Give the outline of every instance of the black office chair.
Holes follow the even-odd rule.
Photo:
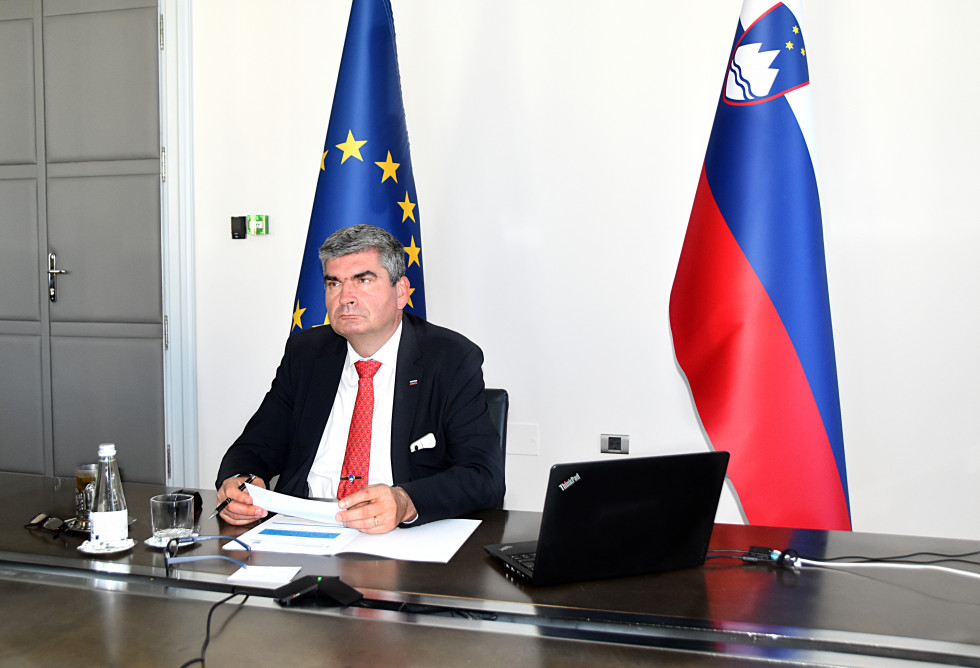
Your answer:
[[[500,446],[502,458],[506,455],[506,442],[507,420],[509,401],[507,390],[491,388],[485,388],[484,395],[490,414],[491,419],[498,432],[500,439]]]
[[[485,400],[487,404],[491,419],[498,432],[501,441],[499,441],[502,459],[505,465],[507,425],[507,419],[509,403],[509,398],[506,390],[493,388],[485,388],[484,393]],[[502,503],[497,508],[503,508]]]

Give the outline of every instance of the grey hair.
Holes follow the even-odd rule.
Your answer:
[[[400,278],[406,275],[405,251],[403,245],[392,235],[384,229],[368,224],[358,224],[338,230],[328,237],[319,250],[319,256],[325,276],[327,261],[333,259],[369,250],[377,250],[380,263],[388,273],[392,287],[396,284]]]

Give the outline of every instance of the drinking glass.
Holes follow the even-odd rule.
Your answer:
[[[164,494],[153,496],[150,501],[151,509],[151,524],[154,540],[159,543],[164,544],[171,539],[190,536],[193,532],[194,525],[193,506],[193,497],[188,494],[174,493],[176,494]]]
[[[98,469],[98,464],[83,464],[75,467],[75,517],[70,528],[76,531],[85,532],[90,531],[90,514],[92,502],[94,484]]]

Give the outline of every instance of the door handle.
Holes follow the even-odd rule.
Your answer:
[[[52,303],[57,301],[57,274],[68,274],[66,270],[57,269],[57,259],[55,253],[48,253],[48,267],[47,271],[48,275],[48,285],[49,299]]]

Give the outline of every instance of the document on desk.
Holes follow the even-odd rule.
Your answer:
[[[254,550],[328,556],[344,553],[359,553],[404,560],[443,563],[447,563],[481,522],[469,519],[447,519],[407,529],[397,528],[386,534],[365,534],[353,529],[345,528],[333,519],[338,509],[336,502],[304,500],[249,486],[249,492],[258,506],[279,514],[238,537]],[[235,543],[231,542],[225,549],[235,549]]]
[[[340,509],[336,501],[315,500],[303,499],[288,495],[279,493],[247,483],[246,488],[254,504],[272,513],[276,513],[340,526],[335,520],[335,516]]]

